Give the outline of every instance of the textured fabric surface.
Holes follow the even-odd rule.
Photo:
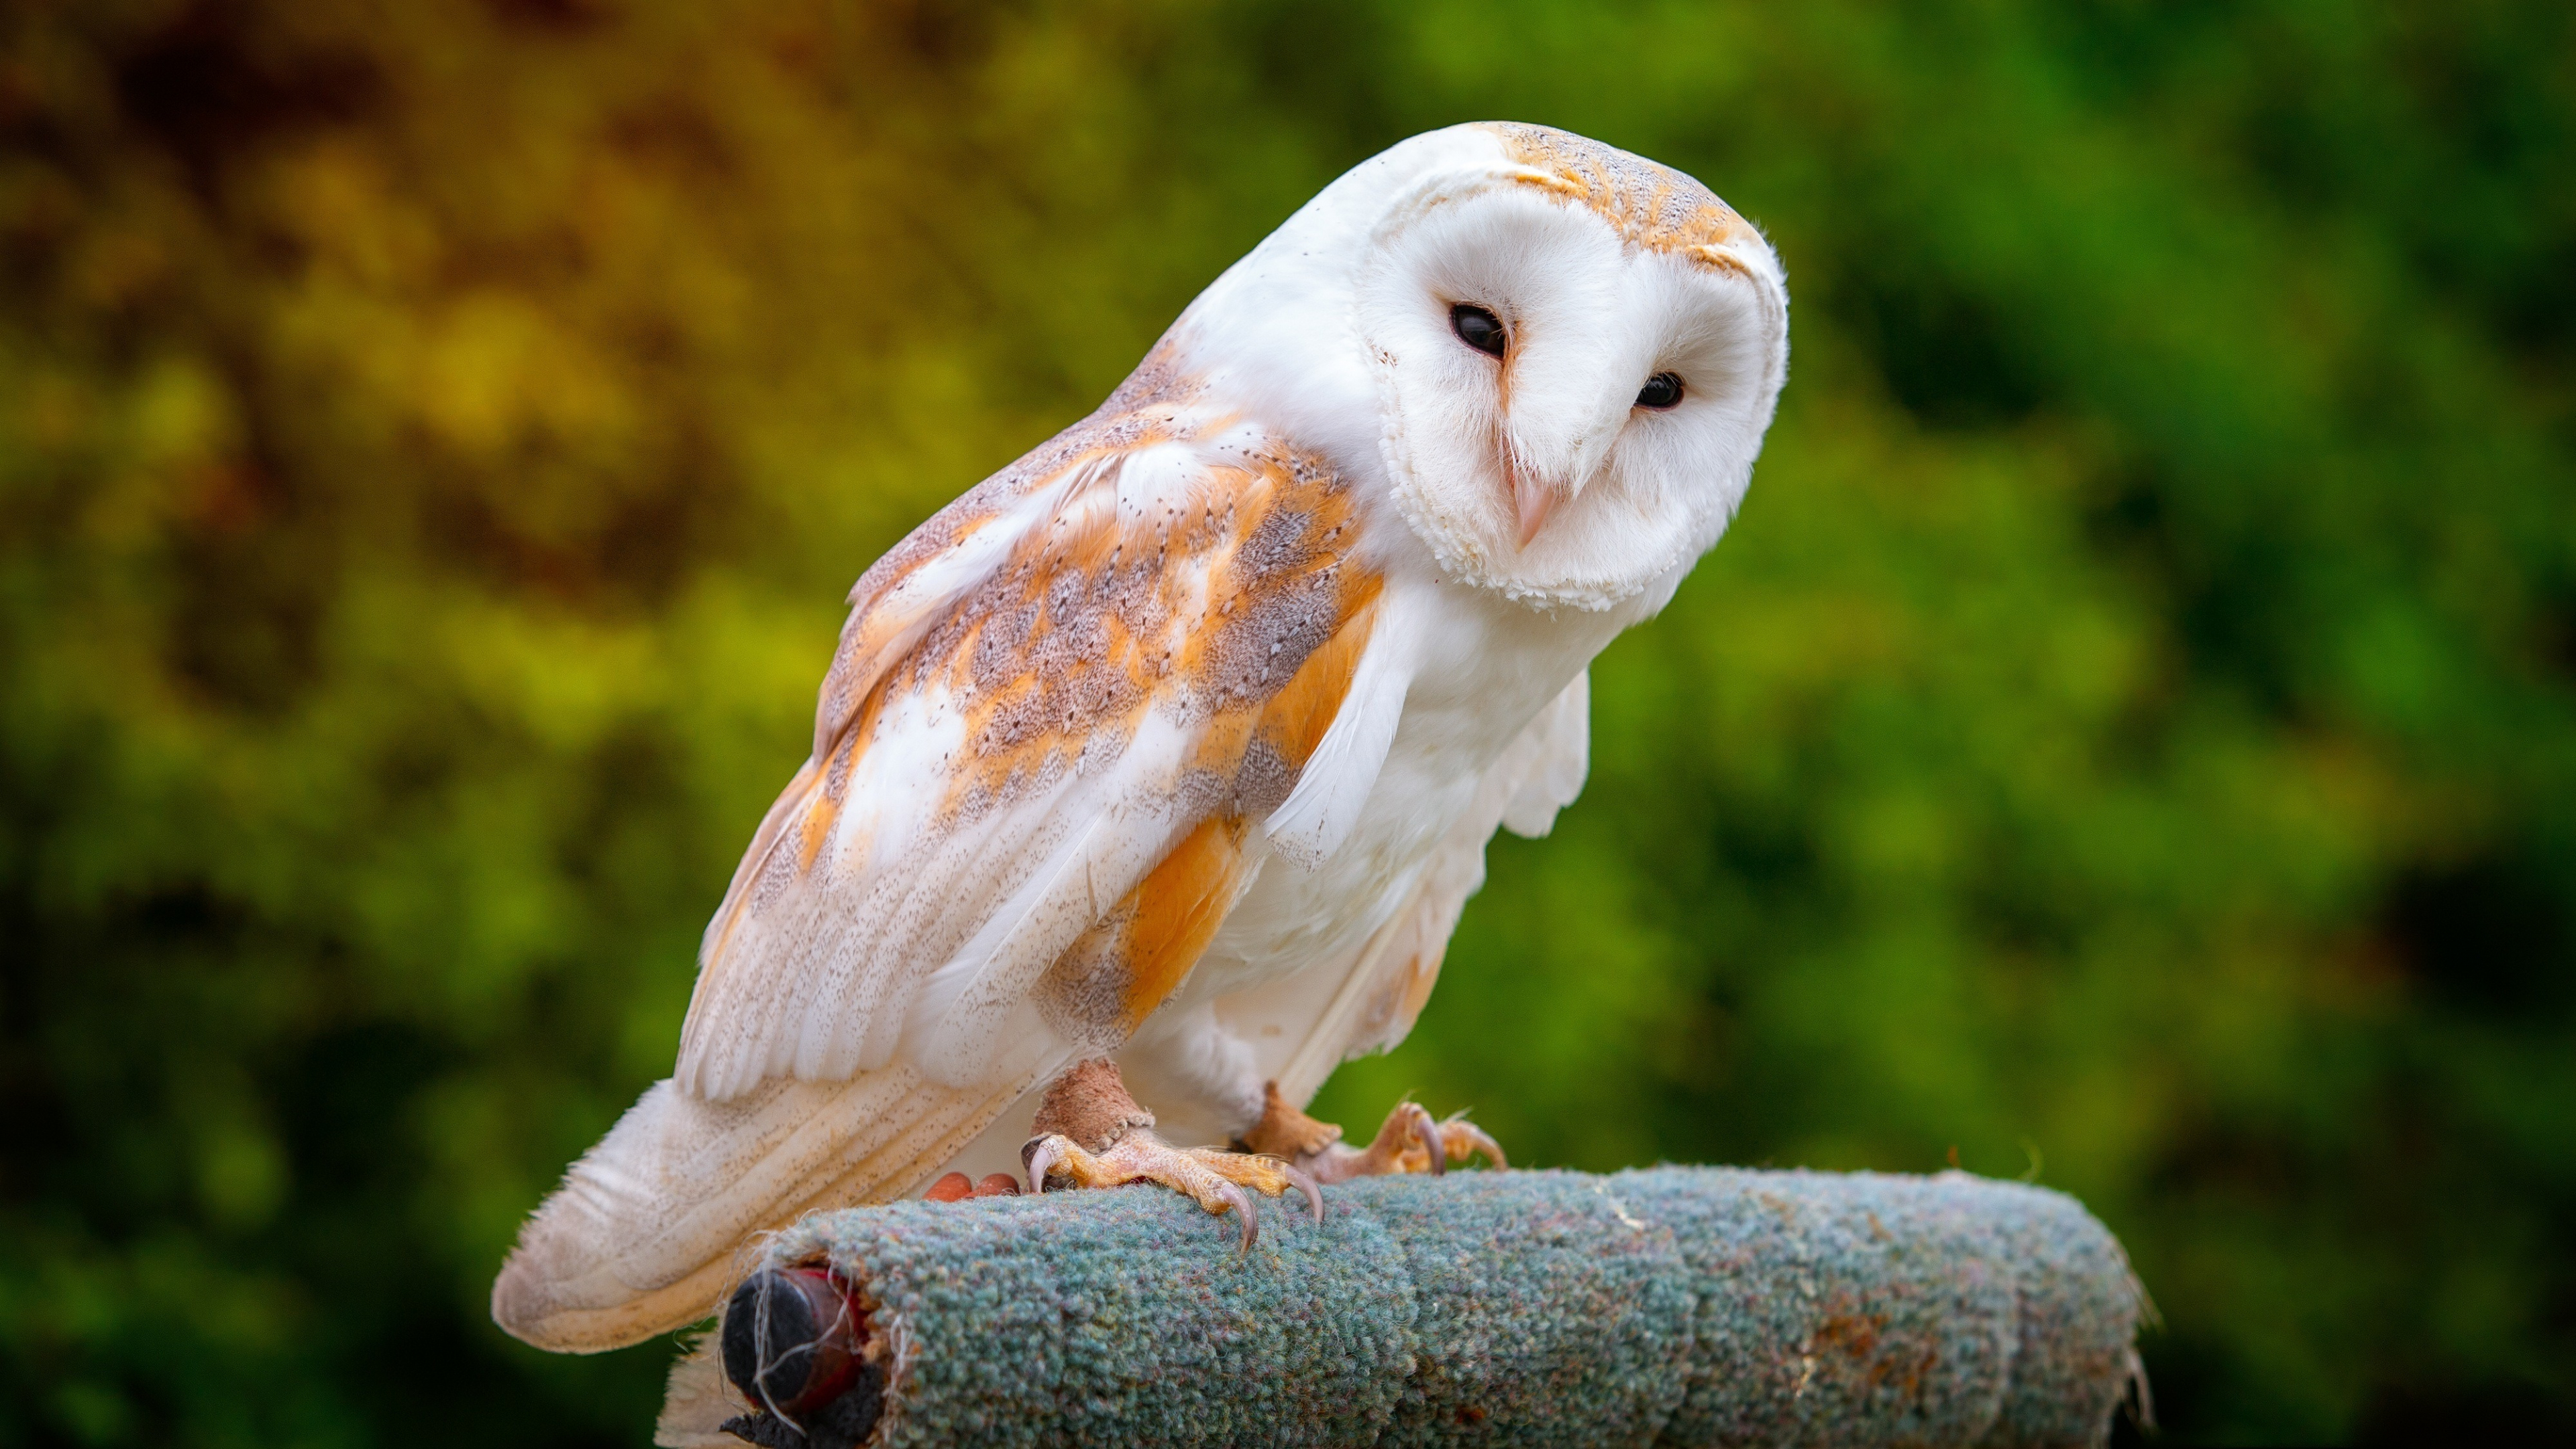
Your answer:
[[[1264,1203],[1261,1241],[1248,1257],[1233,1252],[1233,1228],[1173,1194],[1148,1188],[874,1207],[814,1216],[770,1244],[771,1263],[830,1261],[864,1288],[894,1360],[881,1444],[1297,1445],[2081,1444],[2101,1441],[2128,1380],[2141,1299],[2116,1240],[2078,1204],[2057,1192],[1952,1173],[1930,1178],[1664,1167],[1611,1176],[1532,1171],[1370,1179],[1328,1189],[1329,1219],[1320,1229],[1278,1203]]]

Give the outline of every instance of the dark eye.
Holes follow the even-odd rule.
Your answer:
[[[1497,357],[1504,356],[1508,342],[1508,332],[1499,318],[1491,311],[1481,306],[1462,303],[1453,307],[1451,313],[1452,329],[1460,339],[1473,348]]]
[[[1676,374],[1665,372],[1652,375],[1636,398],[1636,406],[1654,409],[1668,409],[1676,405],[1683,397],[1683,383]]]

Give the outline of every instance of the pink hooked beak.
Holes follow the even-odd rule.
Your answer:
[[[1510,470],[1518,527],[1518,546],[1524,550],[1528,547],[1559,503],[1561,494],[1545,482],[1516,467]]]
[[[1525,550],[1557,509],[1577,495],[1605,464],[1627,411],[1629,398],[1623,393],[1605,400],[1598,411],[1604,420],[1571,436],[1540,443],[1540,455],[1557,463],[1555,469],[1532,466],[1523,440],[1506,425],[1498,438],[1498,459],[1512,501],[1520,549]]]

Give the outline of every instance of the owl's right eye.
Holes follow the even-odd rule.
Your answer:
[[[1504,356],[1508,342],[1508,332],[1499,318],[1489,309],[1473,304],[1462,303],[1452,307],[1451,314],[1453,332],[1470,347],[1497,357]]]

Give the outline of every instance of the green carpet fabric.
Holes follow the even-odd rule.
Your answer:
[[[2102,1441],[2132,1368],[2130,1348],[2142,1302],[2116,1241],[2064,1194],[1950,1173],[1930,1178],[1664,1167],[1609,1176],[1525,1171],[1373,1179],[1327,1189],[1329,1219],[1320,1229],[1280,1203],[1264,1203],[1260,1244],[1238,1256],[1232,1226],[1169,1192],[1148,1188],[874,1207],[813,1216],[770,1244],[770,1263],[830,1261],[865,1289],[893,1356],[881,1444],[1313,1445],[2086,1444]]]

